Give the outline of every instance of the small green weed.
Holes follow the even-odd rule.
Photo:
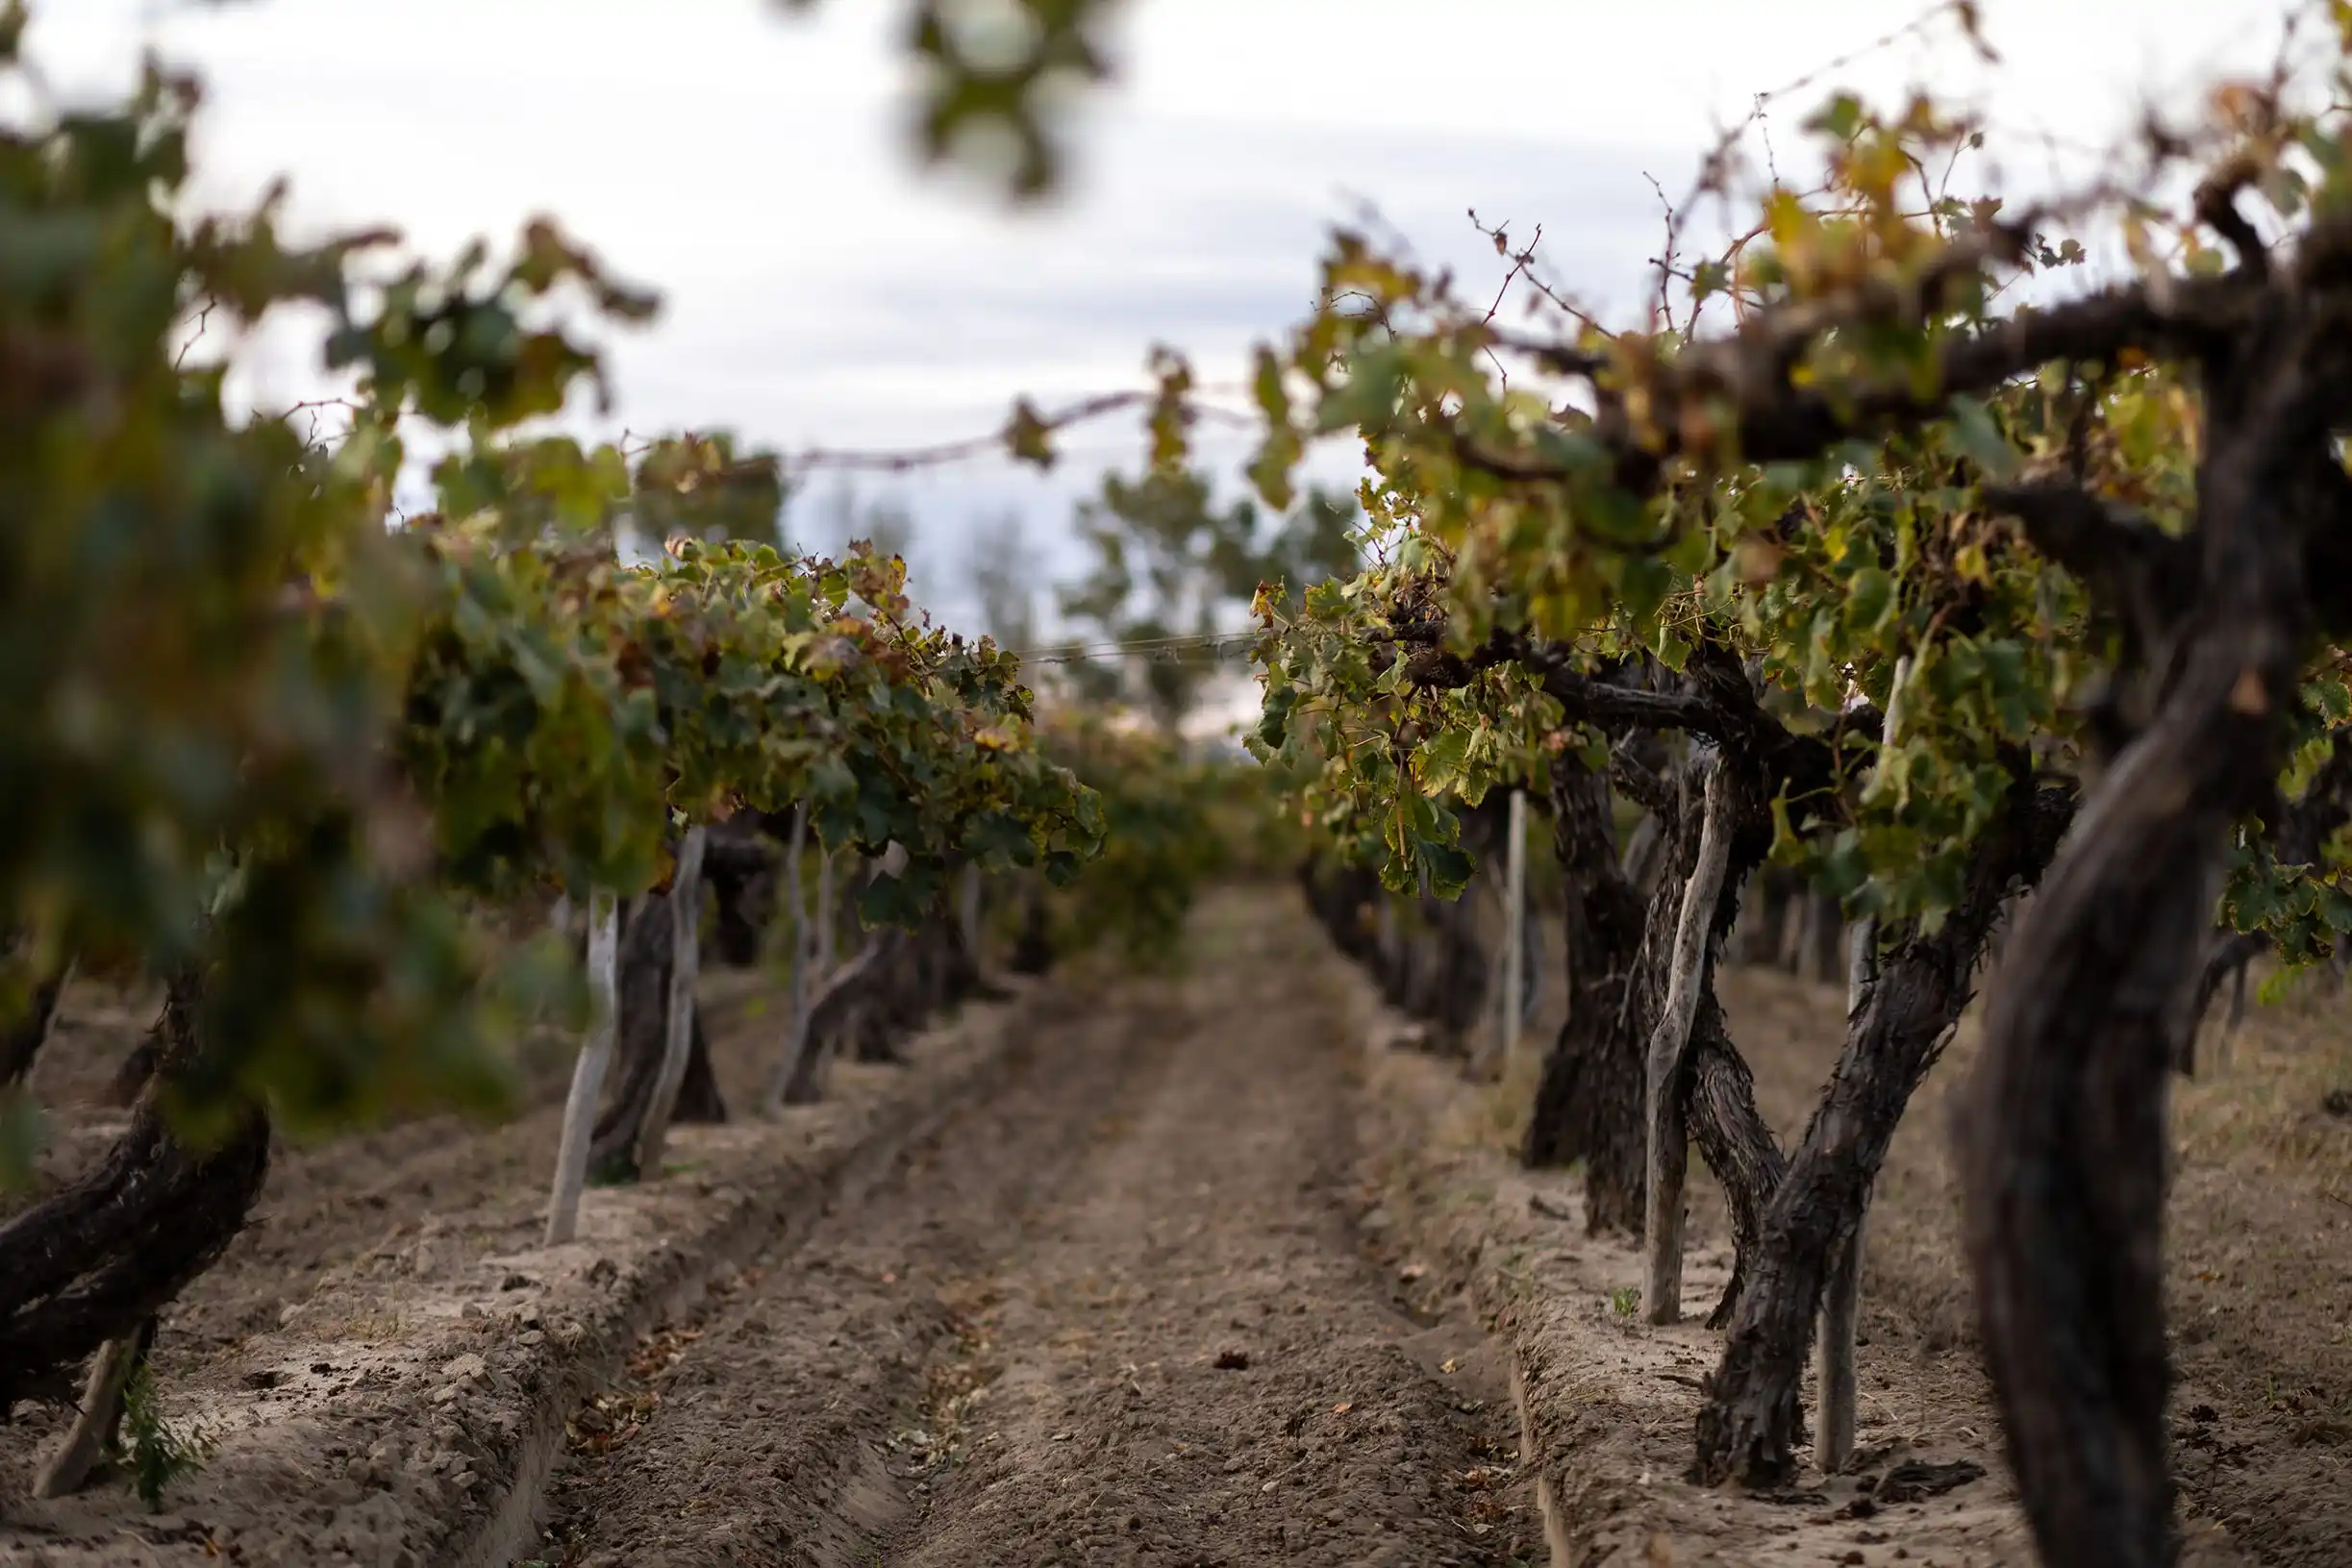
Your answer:
[[[1639,1304],[1639,1292],[1638,1288],[1629,1286],[1614,1289],[1610,1298],[1612,1308],[1618,1317],[1631,1318],[1636,1314]]]
[[[168,1486],[206,1464],[217,1448],[217,1434],[199,1427],[177,1429],[163,1421],[151,1368],[142,1359],[124,1388],[121,1427],[113,1456],[115,1463],[130,1472],[135,1491],[151,1512],[161,1511],[163,1494]]]

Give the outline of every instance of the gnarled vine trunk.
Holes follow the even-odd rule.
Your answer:
[[[1542,1063],[1522,1153],[1526,1164],[1541,1168],[1586,1162],[1587,1222],[1595,1230],[1637,1231],[1642,1211],[1642,1067],[1638,1035],[1621,1028],[1644,926],[1644,905],[1624,873],[1615,845],[1607,779],[1564,753],[1553,762],[1550,795],[1554,849],[1565,889],[1564,953],[1568,996],[1566,1018]]]
[[[1666,986],[1666,941],[1644,943],[1645,930],[1670,930],[1700,844],[1700,813],[1662,810],[1659,876],[1645,904],[1627,878],[1616,852],[1607,781],[1569,756],[1554,760],[1551,801],[1555,847],[1566,891],[1566,958],[1570,990],[1568,1016],[1542,1068],[1523,1156],[1531,1166],[1556,1166],[1585,1160],[1588,1223],[1594,1229],[1639,1232],[1644,1209],[1644,1049]],[[1721,1320],[1740,1289],[1764,1204],[1780,1177],[1782,1154],[1757,1108],[1752,1076],[1731,1041],[1709,974],[1702,977],[1683,1086],[1689,1133],[1724,1191],[1737,1249],[1733,1282],[1710,1320]],[[1742,796],[1722,893],[1709,929],[1709,942],[1718,944],[1731,923],[1739,892],[1769,843],[1751,819],[1758,809],[1751,790]]]
[[[746,968],[759,962],[783,897],[783,852],[778,839],[790,833],[788,812],[782,827],[769,816],[747,812],[708,828],[702,877],[713,895],[715,919],[709,936],[710,956],[730,967]]]
[[[618,1062],[617,1084],[596,1123],[589,1157],[590,1173],[636,1178],[635,1151],[659,1082],[666,1040],[669,986],[675,939],[669,898],[662,893],[636,899],[626,920],[618,964],[620,1007],[616,1043]],[[670,1120],[677,1123],[719,1123],[728,1116],[712,1066],[701,1008],[692,1007],[688,1062]]]
[[[1753,1075],[1730,1038],[1726,1018],[1711,985],[1702,996],[1693,1033],[1687,1121],[1691,1138],[1723,1192],[1735,1240],[1733,1276],[1707,1321],[1710,1328],[1724,1328],[1744,1293],[1762,1229],[1764,1206],[1782,1180],[1786,1157],[1758,1111]]]
[[[2019,882],[2030,883],[2046,864],[2071,809],[2069,797],[2018,781],[2005,816],[1974,847],[1963,900],[1932,935],[1909,930],[1888,945],[1849,1022],[1846,1043],[1803,1137],[1768,1194],[1744,1287],[1730,1318],[1724,1354],[1698,1419],[1693,1479],[1712,1482],[1733,1478],[1754,1486],[1784,1486],[1794,1477],[1800,1430],[1799,1386],[1833,1260],[1859,1228],[1871,1186],[1909,1100],[1939,1054],[1970,996],[1970,978],[2004,901]]]
[[[1645,1050],[1645,1175],[1643,1314],[1653,1326],[1680,1321],[1685,1188],[1689,1140],[1686,1105],[1693,1022],[1712,972],[1714,941],[1710,930],[1722,893],[1730,854],[1733,785],[1726,784],[1727,768],[1709,760],[1694,759],[1691,770],[1705,779],[1699,843],[1680,896],[1667,959],[1664,990]],[[1692,803],[1686,800],[1683,815],[1689,818]]]
[[[96,1167],[0,1227],[0,1421],[23,1399],[72,1404],[74,1371],[107,1341],[134,1338],[147,1320],[217,1259],[245,1223],[268,1169],[269,1122],[260,1104],[246,1103],[233,1110],[225,1135],[211,1147],[193,1147],[169,1127],[158,1103],[174,1073],[200,1056],[201,983],[191,972],[172,978],[158,1025],[157,1071],[142,1090],[129,1129]]]
[[[2270,801],[2316,589],[2341,590],[2310,558],[2323,540],[2339,552],[2352,518],[2352,489],[2330,445],[2352,378],[2352,336],[2333,300],[2271,288],[2258,250],[2234,283],[2257,286],[2241,319],[2198,348],[2206,423],[2194,531],[2185,546],[2193,587],[2145,638],[2145,715],[2097,782],[2011,944],[1986,1016],[1986,1049],[1958,1118],[1967,1248],[1976,1278],[1981,1332],[2025,1509],[2045,1560],[2139,1566],[2170,1563],[2176,1552],[2164,1410],[2169,1389],[2162,1265],[2169,1066],[2206,949],[2233,819]],[[2289,284],[2341,285],[2347,236],[2314,230]]]
[[[858,954],[847,963],[824,977],[812,988],[807,1024],[800,1042],[799,1054],[787,1074],[782,1102],[788,1105],[813,1104],[822,1098],[826,1065],[856,1023],[856,1010],[888,964],[888,955],[904,934],[892,929],[872,933]]]

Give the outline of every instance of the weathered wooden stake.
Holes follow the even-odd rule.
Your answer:
[[[135,1333],[107,1340],[92,1356],[80,1406],[68,1431],[37,1477],[31,1492],[35,1498],[52,1501],[80,1491],[118,1436],[127,1387],[156,1337],[157,1320],[149,1316]]]
[[[1717,759],[1699,763],[1706,773],[1704,812],[1698,856],[1684,892],[1674,941],[1666,1000],[1651,1034],[1647,1049],[1644,1317],[1652,1325],[1679,1322],[1683,1257],[1684,1190],[1689,1150],[1680,1089],[1690,1033],[1700,997],[1707,959],[1707,937],[1728,865],[1731,834],[1729,772]]]
[[[558,1245],[574,1239],[598,1102],[613,1050],[618,1012],[616,964],[618,938],[618,901],[613,890],[598,886],[590,894],[588,963],[592,1010],[590,1029],[577,1060],[564,1112],[557,1169],[545,1236],[546,1245]]]

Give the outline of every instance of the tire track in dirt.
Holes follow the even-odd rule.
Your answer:
[[[1357,1232],[1354,1059],[1329,983],[1334,960],[1286,899],[1220,898],[1200,920],[1189,981],[1122,981],[1039,1029],[1007,1089],[946,1129],[888,1186],[828,1217],[790,1254],[772,1257],[701,1319],[643,1347],[637,1384],[613,1391],[588,1425],[641,1421],[629,1440],[568,1464],[556,1484],[546,1562],[630,1565],[800,1564],[1504,1564],[1535,1531],[1512,1486],[1516,1427],[1476,1369],[1490,1364],[1474,1328],[1416,1323],[1397,1308]]]

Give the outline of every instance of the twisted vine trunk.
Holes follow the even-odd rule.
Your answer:
[[[1815,1460],[1825,1474],[1842,1473],[1852,1458],[1859,1431],[1857,1350],[1865,1249],[1868,1190],[1865,1186],[1864,1212],[1856,1217],[1851,1234],[1832,1247],[1826,1273],[1818,1333],[1817,1381],[1820,1413]],[[1848,1023],[1861,1012],[1877,979],[1879,922],[1867,917],[1851,927],[1847,1008]],[[1895,684],[1902,685],[1908,661],[1898,662]],[[1895,741],[1891,706],[1885,739]]]
[[[2200,648],[2186,688],[2147,735],[2127,750],[2088,804],[2076,836],[2039,890],[1987,1016],[1987,1049],[1960,1119],[1968,1253],[1977,1278],[1981,1328],[2021,1494],[2047,1560],[2141,1565],[2172,1561],[2172,1487],[2164,1423],[2169,1378],[2162,1303],[2162,1221],[2165,1183],[2166,1078],[2219,884],[2231,801],[2224,788],[2232,755],[2269,755],[2229,697],[2244,670],[2263,671],[2258,637],[2241,630]]]
[[[657,1098],[668,1041],[678,927],[669,894],[651,894],[636,900],[625,920],[618,958],[617,1084],[595,1124],[588,1158],[589,1172],[634,1181],[638,1170],[638,1146]],[[710,1059],[708,1038],[699,1003],[687,996],[687,1057],[669,1120],[692,1124],[723,1122],[728,1114]]]
[[[2004,817],[1975,846],[1962,901],[1931,936],[1907,928],[1889,940],[1848,1026],[1846,1043],[1807,1130],[1764,1205],[1745,1286],[1728,1321],[1724,1352],[1698,1417],[1693,1480],[1777,1488],[1794,1479],[1802,1422],[1798,1389],[1833,1263],[1860,1230],[1870,1189],[1909,1100],[1939,1055],[1970,996],[1969,980],[2007,896],[2018,883],[2030,884],[2047,862],[2071,810],[2069,799],[2055,789],[2038,793],[2019,782]]]
[[[158,1069],[140,1094],[129,1129],[95,1168],[0,1227],[0,1421],[23,1399],[72,1404],[74,1371],[109,1341],[137,1339],[144,1323],[217,1259],[245,1223],[268,1169],[269,1121],[261,1104],[248,1102],[231,1107],[224,1135],[207,1147],[192,1146],[169,1127],[159,1103],[172,1081],[201,1057],[202,980],[189,971],[171,978],[158,1033]]]
[[[579,1206],[589,1165],[595,1112],[613,1053],[618,1014],[617,950],[619,943],[619,903],[613,888],[592,888],[588,897],[586,958],[591,1006],[589,1029],[578,1054],[563,1117],[555,1179],[552,1186],[544,1240],[549,1247],[569,1242],[576,1236]]]
[[[1729,1037],[1727,1021],[1710,984],[1694,1022],[1687,1119],[1690,1136],[1723,1192],[1735,1240],[1733,1276],[1707,1321],[1709,1328],[1723,1329],[1744,1294],[1761,1234],[1764,1206],[1783,1179],[1786,1157],[1758,1110],[1752,1073]]]
[[[1550,795],[1555,855],[1565,888],[1566,1017],[1542,1064],[1522,1153],[1525,1164],[1542,1169],[1586,1162],[1587,1221],[1595,1230],[1634,1231],[1639,1224],[1643,1206],[1642,1066],[1635,1035],[1617,1023],[1629,1013],[1630,988],[1646,919],[1643,904],[1621,866],[1614,837],[1608,781],[1570,755],[1554,760]]]
[[[801,1036],[798,1055],[786,1078],[782,1103],[788,1105],[814,1104],[822,1098],[825,1067],[838,1044],[853,1024],[853,1010],[876,975],[885,968],[889,952],[902,933],[894,931],[873,933],[856,957],[827,975],[812,989],[808,1011],[808,1024]]]
[[[1666,990],[1666,941],[1644,944],[1646,930],[1672,930],[1699,850],[1700,813],[1674,813],[1663,824],[1658,874],[1646,905],[1628,878],[1615,850],[1608,783],[1570,757],[1554,762],[1551,799],[1555,848],[1566,892],[1567,1017],[1542,1067],[1522,1157],[1533,1167],[1586,1161],[1587,1222],[1593,1228],[1639,1233],[1645,1209],[1644,1049]],[[1741,1290],[1764,1201],[1779,1180],[1784,1157],[1757,1108],[1752,1075],[1732,1042],[1709,972],[1701,975],[1681,1087],[1689,1134],[1724,1191],[1737,1247],[1733,1281],[1709,1321],[1721,1322]],[[1706,940],[1720,941],[1739,892],[1769,841],[1748,818],[1760,807],[1743,789]]]
[[[2270,801],[2311,620],[2314,549],[2341,546],[2352,497],[2330,436],[2352,374],[2352,341],[2332,302],[2281,291],[2259,294],[2242,328],[2201,352],[2206,455],[2198,469],[2193,592],[2148,644],[2148,716],[2089,792],[2076,825],[2024,916],[1986,1015],[1986,1049],[1957,1119],[1967,1248],[1976,1280],[1981,1331],[2020,1493],[2044,1560],[2140,1567],[2175,1558],[2165,1412],[2169,1382],[2161,1272],[2169,1066],[2205,953],[2233,819]],[[2303,279],[2340,283],[2347,258],[2339,231],[2298,260]]]

